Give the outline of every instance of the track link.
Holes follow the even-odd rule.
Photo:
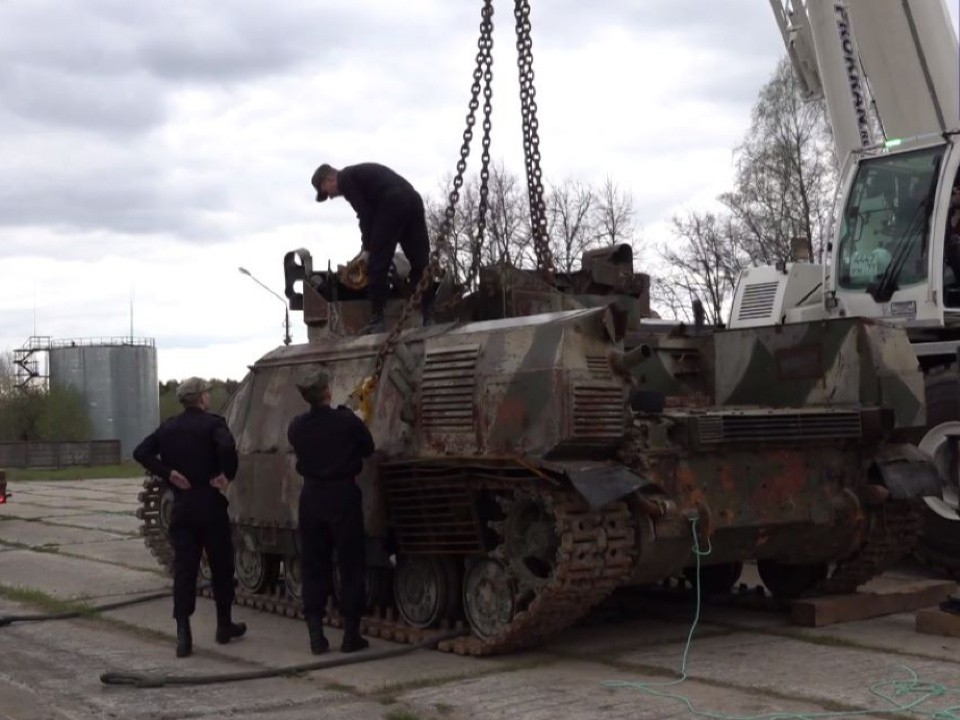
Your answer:
[[[578,495],[567,489],[536,488],[523,484],[522,491],[541,498],[552,507],[559,544],[555,569],[526,608],[516,614],[507,628],[494,638],[464,637],[441,642],[438,650],[464,655],[487,655],[512,651],[531,646],[576,622],[623,584],[629,575],[633,559],[635,536],[630,512],[624,503],[615,503],[599,511],[591,510]],[[172,574],[173,551],[161,522],[162,482],[154,477],[145,481],[137,515],[143,522],[141,533],[148,548],[168,574]],[[418,643],[464,624],[447,624],[442,628],[423,630],[411,627],[402,620],[394,607],[376,607],[362,619],[361,628],[367,635],[397,642]],[[302,603],[287,594],[281,584],[273,592],[256,594],[237,588],[235,604],[257,610],[302,619]],[[327,625],[342,626],[340,615],[331,607],[326,616]],[[211,589],[200,589],[200,595],[212,597]],[[491,489],[489,483],[478,483],[478,488]],[[509,485],[514,492],[518,485]]]
[[[865,542],[853,556],[838,563],[830,576],[816,585],[814,592],[824,594],[842,594],[851,593],[871,579],[878,576],[893,563],[912,552],[918,543],[921,527],[921,517],[915,505],[905,501],[890,501],[868,514],[868,528]]]
[[[149,476],[143,483],[144,490],[137,495],[140,505],[135,514],[143,523],[140,529],[141,534],[147,547],[168,575],[172,576],[173,570],[173,549],[161,521],[161,505],[165,490],[162,479],[153,476]]]

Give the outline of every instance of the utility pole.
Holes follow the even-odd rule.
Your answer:
[[[245,268],[239,267],[239,272],[249,277],[260,286],[276,297],[284,304],[285,312],[285,330],[284,345],[291,345],[291,341],[289,318],[289,309],[287,301],[277,293],[255,277]]]

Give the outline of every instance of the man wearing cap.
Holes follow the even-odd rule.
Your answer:
[[[371,303],[371,320],[362,332],[373,333],[386,331],[384,313],[389,287],[388,273],[398,242],[410,264],[409,280],[415,287],[420,280],[429,259],[429,241],[422,198],[408,181],[386,166],[375,163],[361,163],[338,170],[324,163],[315,171],[311,182],[317,192],[316,199],[320,203],[331,197],[343,196],[352,206],[357,215],[361,232],[362,257],[368,262],[368,297]],[[433,299],[432,292],[425,292],[420,306],[424,324],[429,323]]]
[[[295,453],[297,472],[303,476],[299,510],[304,613],[307,622],[311,648],[314,654],[324,653],[330,646],[323,633],[323,621],[332,578],[332,553],[335,548],[341,582],[340,609],[345,619],[341,652],[352,652],[366,648],[369,642],[360,635],[360,621],[365,603],[365,539],[361,492],[354,480],[362,468],[363,459],[374,452],[374,441],[364,422],[345,406],[331,407],[330,377],[324,369],[315,367],[303,371],[296,382],[299,391],[310,406],[309,410],[293,419],[288,428],[288,439]]]
[[[192,638],[189,619],[195,609],[196,586],[202,551],[206,550],[210,564],[217,615],[216,642],[223,644],[246,633],[246,624],[232,622],[231,609],[234,597],[234,557],[226,498],[221,492],[237,474],[238,458],[234,439],[223,417],[209,412],[211,384],[192,376],[177,387],[177,397],[184,408],[182,413],[165,421],[139,444],[133,453],[134,459],[153,474],[163,479],[173,491],[174,499],[170,519],[170,539],[174,549],[174,617],[177,622],[177,657],[189,656],[192,651]]]

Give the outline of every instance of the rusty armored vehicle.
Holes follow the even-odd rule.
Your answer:
[[[387,359],[366,419],[379,448],[360,475],[368,540],[368,608],[364,632],[410,642],[439,627],[465,621],[471,635],[442,643],[440,649],[476,654],[508,651],[536,643],[577,620],[617,589],[680,576],[694,564],[693,534],[712,547],[702,580],[713,591],[732,588],[745,561],[756,560],[764,582],[775,596],[852,591],[913,548],[919,528],[915,499],[939,492],[937,473],[915,447],[888,442],[897,428],[923,425],[923,381],[906,335],[897,329],[863,319],[842,319],[786,327],[725,331],[658,320],[648,310],[648,276],[635,272],[629,246],[587,253],[580,269],[546,285],[536,273],[498,266],[481,270],[478,290],[462,298],[438,297],[438,323],[404,331]],[[241,456],[239,474],[228,492],[237,553],[238,603],[293,616],[299,614],[301,590],[296,508],[301,484],[286,437],[288,422],[306,408],[292,379],[305,366],[322,363],[332,376],[334,402],[345,402],[371,372],[384,335],[355,335],[368,319],[367,302],[331,271],[315,272],[309,253],[300,250],[286,256],[287,295],[308,326],[308,343],[279,347],[258,360],[224,410]],[[171,555],[165,532],[168,498],[159,480],[149,479],[141,498],[146,543],[168,567]],[[399,315],[404,290],[398,282],[386,317]]]

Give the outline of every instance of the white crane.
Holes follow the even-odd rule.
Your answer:
[[[795,265],[783,273],[771,268],[752,268],[742,275],[734,300],[730,325],[743,327],[844,314],[871,317],[899,318],[908,323],[916,342],[960,339],[960,250],[946,246],[948,213],[960,163],[960,52],[945,0],[769,0],[799,80],[810,96],[825,98],[840,169],[841,204],[823,266]],[[939,345],[916,348],[923,357],[944,349],[953,357],[957,348]]]
[[[928,425],[920,444],[940,465],[946,504],[930,501],[924,541],[925,551],[940,564],[960,571],[960,515],[960,315],[960,50],[945,0],[769,0],[796,74],[807,96],[825,99],[839,168],[840,195],[823,265],[798,262],[778,267],[746,268],[737,282],[729,326],[750,327],[850,316],[877,318],[905,325],[926,377]]]

